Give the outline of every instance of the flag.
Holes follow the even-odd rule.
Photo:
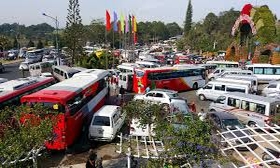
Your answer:
[[[133,32],[135,32],[136,34],[137,30],[137,23],[136,18],[137,17],[133,16],[134,20],[133,18]]]
[[[131,15],[129,15],[129,32],[132,32],[132,23],[131,19],[132,19]]]
[[[114,19],[113,28],[114,32],[118,32],[118,19],[117,14],[118,13],[114,12]]]
[[[125,31],[125,27],[124,18],[123,14],[121,14],[120,21],[121,32],[124,33]]]
[[[110,31],[111,27],[111,22],[110,19],[111,21],[110,15],[107,9],[106,12],[106,30],[109,31]]]
[[[129,24],[127,16],[126,15],[125,22],[125,33],[128,33],[129,31]]]
[[[138,40],[137,35],[136,33],[133,33],[133,38],[134,44],[136,44]]]

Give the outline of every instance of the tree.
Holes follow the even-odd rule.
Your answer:
[[[192,25],[192,20],[193,10],[191,2],[191,0],[189,0],[189,1],[186,14],[184,26],[184,33],[187,34],[188,34],[191,29]]]
[[[70,53],[72,60],[72,64],[74,64],[77,60],[78,62],[78,58],[82,51],[82,39],[84,30],[83,29],[82,20],[80,15],[79,2],[78,0],[69,0],[69,4],[68,11],[66,26],[65,33],[65,37],[66,45],[70,51],[72,53]]]
[[[91,69],[93,68],[102,69],[106,69],[107,65],[106,65],[108,60],[108,68],[112,68],[113,62],[113,58],[114,56],[112,54],[105,51],[103,51],[103,53],[99,56],[98,56],[94,53],[93,52],[90,56],[86,55],[85,55],[79,59],[78,65],[82,67]],[[115,58],[115,64],[119,64],[118,63],[119,60]],[[107,62],[106,60],[107,58]]]
[[[122,112],[126,114],[126,119],[129,124],[134,119],[138,119],[140,128],[147,128],[149,133],[150,138],[155,133],[154,139],[164,142],[165,151],[159,152],[159,159],[153,162],[158,165],[157,162],[164,162],[165,159],[171,160],[171,166],[178,166],[187,163],[194,165],[208,159],[215,160],[219,160],[224,159],[218,149],[220,143],[214,142],[211,134],[213,128],[211,123],[207,121],[206,122],[202,121],[196,116],[192,114],[188,113],[175,112],[171,113],[170,110],[169,105],[163,104],[156,104],[148,102],[137,100],[139,101],[131,101],[126,104],[122,107]]]
[[[35,47],[35,46],[34,42],[30,39],[27,45],[28,49],[30,47]]]
[[[7,49],[8,45],[9,47],[9,42],[8,38],[4,36],[0,36],[0,51],[5,51],[3,50]]]
[[[44,46],[41,40],[39,40],[37,44],[37,47],[35,48],[40,49],[44,48]]]
[[[175,22],[170,23],[166,24],[166,27],[169,33],[169,37],[174,37],[178,35],[181,35],[182,34],[182,30],[180,26]]]
[[[45,141],[53,137],[52,131],[53,125],[56,121],[55,120],[57,113],[54,114],[50,111],[44,107],[40,105],[34,105],[33,107],[29,106],[10,107],[0,110],[0,164],[6,161],[5,165],[11,162],[16,160],[25,158],[30,151],[44,146]],[[30,167],[30,162],[18,162],[16,161],[14,167]]]
[[[13,45],[13,46],[14,49],[18,49],[19,48],[19,44],[17,38],[14,38]]]

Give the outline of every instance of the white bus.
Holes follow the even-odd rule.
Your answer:
[[[240,120],[249,125],[252,126],[256,124],[263,126],[270,123],[269,117],[274,115],[278,113],[280,113],[280,100],[278,99],[271,98],[255,95],[246,94],[242,93],[228,93],[219,97],[216,101],[211,103],[209,107],[209,111],[225,111],[230,112],[237,116]]]
[[[160,65],[156,63],[147,61],[136,61],[135,63],[139,65],[140,67],[147,68],[155,68],[160,67]]]
[[[222,77],[236,79],[247,80],[252,82],[253,89],[258,92],[258,80],[256,76],[252,75],[240,75],[242,74],[235,75],[237,74],[233,75],[231,74],[229,75],[225,75]]]
[[[251,90],[251,93],[254,93],[252,92],[256,93],[257,91],[257,89],[254,84],[254,81],[242,79],[238,79],[225,77],[219,77],[221,78],[217,78],[215,81],[230,82],[242,84],[248,84]]]
[[[213,64],[217,65],[218,68],[238,68],[239,67],[239,63],[238,62],[228,61],[207,61],[206,64]]]
[[[253,65],[248,65],[246,66],[249,71],[250,69],[257,78],[258,78],[258,82],[263,83],[269,83],[271,81],[275,80],[279,80],[280,78],[280,65],[262,64],[251,64]]]
[[[121,65],[118,65],[117,68],[120,72],[125,73],[134,73],[134,71],[136,67],[136,66]]]

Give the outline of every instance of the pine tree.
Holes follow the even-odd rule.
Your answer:
[[[188,34],[191,29],[192,23],[193,8],[192,7],[191,0],[189,0],[189,1],[187,9],[185,21],[184,26],[184,33],[187,34]]]
[[[41,40],[39,40],[37,44],[37,47],[35,48],[40,49],[44,48],[44,46]]]
[[[80,40],[83,35],[83,29],[82,20],[80,14],[79,4],[79,0],[69,0],[68,14],[67,17],[65,34],[65,38],[66,44],[69,49],[71,53],[70,53],[72,60],[72,64],[73,64],[78,61],[78,57],[82,50],[82,45],[81,40]]]
[[[35,46],[34,42],[30,39],[27,45],[28,49],[30,47],[34,47]]]

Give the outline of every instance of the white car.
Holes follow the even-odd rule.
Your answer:
[[[134,96],[134,100],[142,100],[154,102],[159,103],[165,103],[169,104],[171,103],[171,99],[178,98],[179,98],[178,92],[172,90],[160,89],[155,89],[151,91],[150,91],[147,93],[143,95],[144,94],[138,94]]]
[[[263,89],[262,93],[264,96],[273,97],[272,95],[276,95],[274,94],[278,95],[280,92],[280,83],[279,81],[277,82],[273,82],[271,83]]]

